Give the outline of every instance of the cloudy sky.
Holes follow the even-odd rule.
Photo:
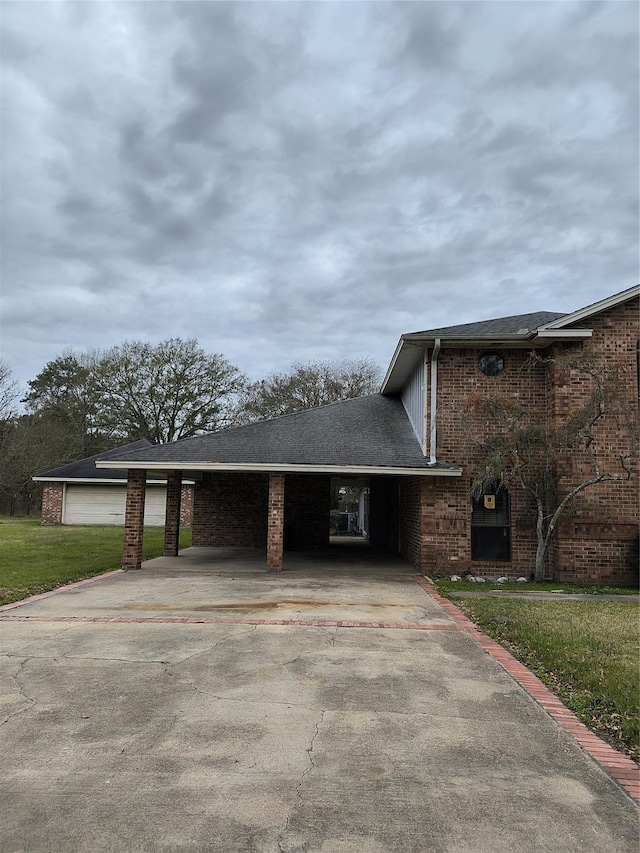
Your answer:
[[[2,3],[2,356],[24,382],[64,350],[108,346],[133,338],[157,342],[172,336],[195,337],[208,352],[221,352],[253,378],[309,358],[372,357],[385,367],[402,332],[537,310],[570,311],[638,283],[638,8],[635,2],[359,2],[137,2],[6,2]]]

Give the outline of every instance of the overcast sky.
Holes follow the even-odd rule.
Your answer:
[[[371,357],[386,368],[400,333],[538,310],[570,311],[638,283],[638,5],[634,2],[413,2],[409,3],[11,2],[2,2],[2,356],[24,382],[65,349],[103,348],[126,340],[195,337],[208,352],[220,352],[254,379],[296,360]]]

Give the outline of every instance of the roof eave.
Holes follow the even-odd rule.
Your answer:
[[[370,475],[381,474],[404,476],[435,476],[458,477],[462,475],[462,469],[456,468],[360,465],[330,465],[279,463],[194,462],[151,462],[121,460],[117,462],[102,462],[99,467],[119,470],[134,469],[143,469],[149,471],[161,471],[228,472],[283,473],[313,473],[336,474],[342,473]]]
[[[30,478],[35,482],[56,482],[72,484],[82,484],[115,485],[126,486],[126,478],[122,478],[116,479],[112,478],[86,477],[52,477],[37,475]],[[159,478],[158,479],[148,480],[147,485],[155,486],[156,485],[167,485],[167,480]],[[183,480],[181,484],[186,485],[193,484],[193,480]]]
[[[413,370],[420,357],[423,347],[420,340],[415,343],[406,340],[411,336],[401,336],[381,386],[380,393],[384,395],[390,395],[399,393]],[[410,344],[405,346],[405,342]]]
[[[593,334],[593,330],[589,329],[557,329],[538,329],[533,343],[542,342],[546,345],[552,342],[559,342],[575,340],[583,340],[591,338]]]
[[[611,309],[640,295],[640,285],[635,285],[628,289],[619,293],[606,298],[598,302],[543,325],[539,327],[538,332],[550,330],[563,329],[564,327],[588,318],[603,311]]]
[[[523,334],[509,334],[486,336],[450,336],[411,334],[402,336],[399,343],[381,389],[381,394],[397,394],[401,392],[418,360],[421,349],[427,349],[433,346],[436,339],[440,340],[441,348],[497,348],[506,346],[512,349],[525,349],[532,346],[547,347],[554,342],[588,339],[592,336],[592,329],[561,329],[555,330],[542,327]],[[407,349],[411,346],[412,350]]]

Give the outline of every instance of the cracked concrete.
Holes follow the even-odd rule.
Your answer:
[[[222,853],[373,853],[588,851],[592,853],[637,853],[638,811],[626,794],[468,636],[459,631],[325,628],[266,625],[123,623],[57,623],[14,621],[0,617],[0,853],[211,851]],[[288,576],[272,579],[234,564],[229,572],[197,570],[191,561],[183,576],[173,563],[160,562],[157,576],[152,565],[132,578],[123,575],[19,608],[23,616],[84,615],[92,608],[131,613],[130,606],[158,602],[156,580],[186,611],[198,602],[256,602],[266,597],[309,602],[323,595],[319,565],[307,580],[299,573],[287,599]],[[400,574],[330,573],[331,600],[344,601],[365,620],[390,604],[398,617],[438,626],[451,620],[403,570]]]

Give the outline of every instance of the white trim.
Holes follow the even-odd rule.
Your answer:
[[[96,463],[100,468],[115,468],[119,465],[127,469],[166,470],[199,471],[213,471],[283,473],[366,474],[380,474],[410,476],[433,476],[456,477],[463,475],[460,468],[420,468],[355,465],[324,465],[298,464],[256,463],[177,462],[170,463],[136,462],[120,461]]]
[[[61,482],[67,484],[90,484],[113,485],[121,485],[126,487],[127,483],[126,478],[115,479],[103,478],[67,478],[38,476],[34,476],[30,479],[37,482]],[[154,479],[147,481],[147,486],[167,486],[167,480]],[[193,485],[195,480],[183,480],[181,485]]]
[[[552,339],[558,341],[577,339],[586,339],[591,338],[593,334],[593,330],[589,329],[565,329],[557,330],[544,328],[539,330],[536,335],[533,342],[539,339]]]
[[[454,335],[415,334],[402,336],[405,342],[414,344],[423,342],[428,344],[433,343],[439,338],[443,348],[445,344],[450,344],[450,348],[456,348],[458,344],[468,343],[475,344],[482,346],[492,342],[501,342],[508,343],[527,342],[533,335],[536,330],[532,330],[521,333],[503,333],[497,332],[492,335],[487,334],[483,335],[474,334]]]
[[[429,465],[434,467],[437,463],[437,426],[436,422],[437,406],[438,366],[438,358],[441,347],[441,342],[440,338],[436,338],[431,356],[431,379],[430,402],[430,429],[429,446],[430,456]]]
[[[429,386],[429,365],[428,348],[423,348],[423,362],[422,366],[423,380],[423,418],[422,427],[421,446],[424,457],[427,457],[428,440],[429,424],[427,406],[427,390]]]
[[[545,324],[539,328],[538,332],[545,330],[561,329],[565,326],[592,316],[614,307],[640,295],[640,285],[636,285],[620,293],[615,294],[589,306],[587,306],[563,317]]]
[[[403,347],[403,337],[401,337],[397,345],[387,370],[380,389],[380,393],[384,394],[387,385],[390,379],[399,355]]]

